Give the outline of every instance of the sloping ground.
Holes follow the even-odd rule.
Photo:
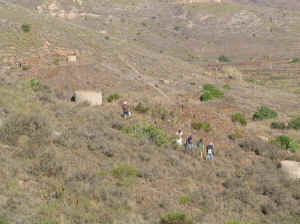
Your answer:
[[[216,142],[216,154],[215,161],[201,161],[198,155],[185,154],[181,148],[174,149],[171,145],[156,146],[145,138],[138,140],[119,131],[119,127],[147,119],[146,115],[136,116],[135,120],[124,121],[120,117],[119,106],[107,104],[101,107],[91,107],[63,102],[56,98],[55,92],[42,86],[35,92],[25,82],[20,89],[14,87],[2,88],[1,110],[4,123],[1,127],[1,195],[1,204],[0,217],[6,217],[9,223],[134,223],[158,223],[161,216],[173,211],[185,211],[197,223],[223,223],[232,219],[248,221],[256,223],[297,223],[299,204],[299,183],[290,180],[277,169],[277,162],[286,155],[272,146],[250,136],[240,139],[240,147],[238,142],[232,142],[230,148],[223,148],[220,142]],[[191,201],[186,204],[181,203],[181,197],[190,197]]]

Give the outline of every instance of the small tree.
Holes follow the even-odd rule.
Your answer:
[[[231,60],[227,57],[223,55],[219,56],[218,60],[221,62],[230,62]]]
[[[277,117],[277,112],[276,112],[265,106],[261,106],[263,107],[260,107],[258,111],[254,113],[252,118],[254,119],[252,120],[258,121],[256,120],[261,120],[275,118]]]
[[[232,115],[232,122],[239,122],[242,126],[246,126],[247,124],[247,120],[244,114],[240,113],[236,113]]]
[[[26,33],[31,31],[31,25],[29,24],[23,24],[21,27],[24,33],[25,32]]]
[[[281,148],[284,149],[289,150],[293,152],[295,152],[299,149],[299,145],[295,142],[295,140],[287,136],[283,135],[282,135],[278,137],[274,140],[279,144],[280,144]]]
[[[289,122],[289,127],[294,129],[299,130],[300,128],[300,117],[299,117],[295,119],[294,119]]]

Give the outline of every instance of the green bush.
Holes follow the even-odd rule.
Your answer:
[[[300,117],[299,117],[295,119],[294,119],[289,122],[289,128],[292,128],[298,130],[300,129]]]
[[[247,124],[247,120],[244,114],[240,113],[236,113],[232,115],[232,122],[239,122],[242,126],[246,126]]]
[[[291,61],[287,63],[290,64],[291,64],[300,62],[300,59],[299,58],[295,58]]]
[[[25,32],[30,32],[31,30],[31,25],[29,24],[23,24],[21,27],[24,33]]]
[[[115,178],[121,179],[128,178],[133,178],[137,177],[138,173],[139,173],[137,168],[131,167],[128,165],[125,164],[118,166],[114,168],[113,167],[112,174]]]
[[[174,137],[170,137],[166,135],[166,132],[162,129],[154,125],[145,123],[141,125],[139,124],[135,124],[127,126],[125,126],[120,130],[123,132],[127,134],[135,137],[141,139],[146,137],[147,138],[154,143],[159,146],[170,143],[174,140]]]
[[[23,65],[22,68],[23,71],[26,71],[31,69],[31,66],[25,65]]]
[[[262,120],[267,119],[276,118],[277,116],[277,112],[276,112],[265,106],[261,106],[263,107],[260,107],[258,111],[254,113],[252,119],[256,121],[258,120]]]
[[[203,86],[204,92],[204,93],[200,98],[201,101],[206,101],[210,100],[214,98],[222,98],[224,96],[224,92],[216,88],[214,85],[210,84],[206,84]]]
[[[145,106],[141,103],[137,103],[139,104],[135,107],[135,111],[139,112],[140,113],[146,113],[151,109],[149,108],[151,107]]]
[[[221,62],[230,62],[231,60],[227,57],[223,55],[219,56],[218,60]]]
[[[200,98],[200,100],[206,102],[213,99],[213,97],[210,92],[206,91],[204,93]]]
[[[30,82],[30,86],[32,90],[36,91],[40,88],[40,84],[38,80],[36,79],[31,79]]]
[[[271,124],[271,128],[274,129],[281,129],[282,130],[286,128],[285,123],[283,122],[272,122]]]
[[[162,217],[161,218],[160,223],[163,224],[192,224],[193,222],[189,219],[188,218],[186,213],[180,212],[171,212],[173,213],[169,213]]]
[[[187,204],[192,201],[192,197],[188,195],[183,195],[185,196],[181,196],[179,200],[181,205],[182,203],[183,205]]]
[[[110,102],[116,101],[116,100],[120,99],[120,95],[117,93],[113,93],[115,94],[112,94],[107,97],[107,101]]]
[[[191,127],[196,130],[203,130],[207,132],[211,131],[211,127],[209,123],[207,122],[194,121],[193,123],[192,121]]]
[[[229,90],[231,89],[230,85],[226,84],[223,86],[224,89]]]
[[[299,148],[299,146],[294,139],[284,135],[282,135],[278,137],[275,140],[275,142],[279,144],[282,149],[291,150],[289,151],[296,152]]]

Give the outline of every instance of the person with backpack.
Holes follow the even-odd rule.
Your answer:
[[[214,145],[212,142],[208,144],[207,147],[207,159],[209,160],[213,160],[214,156]]]
[[[127,101],[124,101],[123,106],[122,104],[123,116],[125,119],[131,116],[131,112],[129,110],[129,106]]]
[[[199,150],[200,154],[200,158],[203,159],[203,156],[204,144],[202,139],[200,139],[200,141],[199,139],[197,143],[197,147]]]
[[[191,151],[192,153],[193,146],[194,148],[193,141],[191,134],[187,139],[186,141],[186,145],[187,149]]]

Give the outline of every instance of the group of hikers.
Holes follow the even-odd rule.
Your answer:
[[[198,152],[199,151],[201,159],[209,160],[213,160],[214,158],[214,145],[211,141],[206,147],[206,157],[204,154],[204,150],[205,146],[203,140],[201,139],[199,139],[196,144],[197,148]],[[178,138],[177,137],[176,143],[181,146],[184,145],[184,148],[185,152],[193,152],[194,150],[193,138],[192,135],[188,136],[184,144],[183,141],[183,132],[181,129],[176,132],[176,135]],[[124,118],[126,119],[130,117],[131,117],[131,113],[129,109],[129,106],[127,101],[124,101],[122,105],[123,115]]]
[[[206,147],[206,155],[205,157],[204,151],[205,147],[204,143],[202,139],[199,139],[196,143],[197,150],[199,151],[201,159],[209,160],[213,160],[214,158],[214,145],[211,141]],[[191,136],[190,134],[186,139],[185,143],[183,143],[183,132],[180,128],[176,133],[177,137],[178,136],[177,140],[177,144],[180,145],[184,145],[185,152],[193,152],[195,147],[194,147],[192,134]]]

